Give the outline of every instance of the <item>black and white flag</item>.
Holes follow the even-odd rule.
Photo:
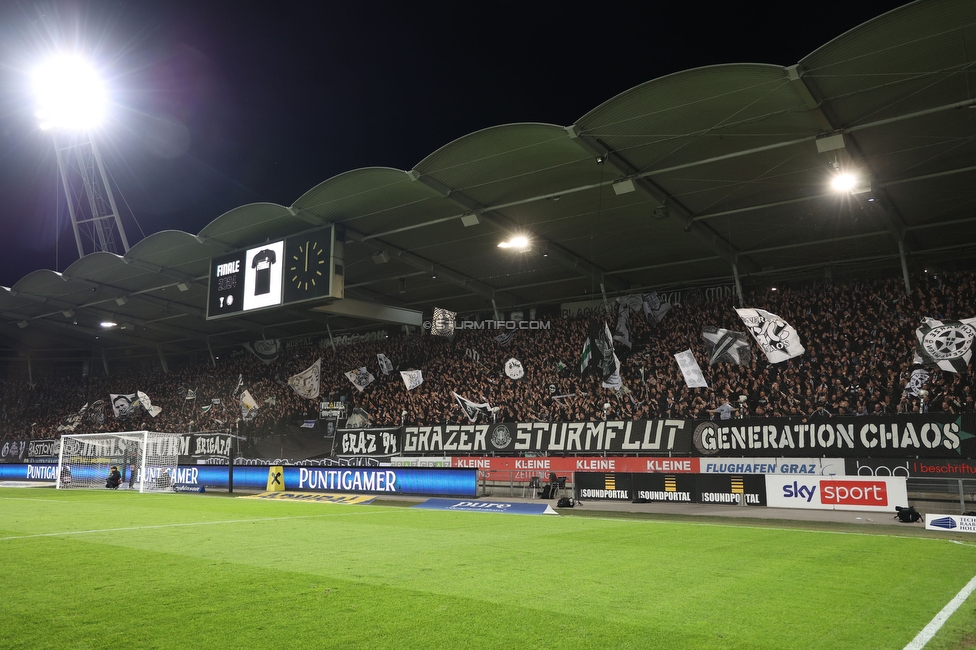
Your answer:
[[[521,362],[515,358],[511,358],[506,361],[504,369],[505,373],[510,379],[517,380],[522,378],[525,373]]]
[[[149,414],[153,418],[157,417],[162,410],[161,407],[153,405],[149,397],[145,392],[137,391],[138,400],[141,405]]]
[[[590,333],[590,352],[593,364],[597,367],[602,378],[606,380],[619,369],[619,361],[614,352],[612,338],[606,322],[601,319],[596,319],[591,322]]]
[[[375,380],[375,377],[370,373],[366,367],[361,367],[345,373],[345,375],[354,386],[361,392],[371,383]]]
[[[742,365],[749,365],[752,359],[750,343],[747,333],[730,331],[712,326],[704,326],[702,335],[709,353],[708,364],[712,365],[722,362],[727,362]]]
[[[624,388],[620,372],[620,360],[613,354],[614,370],[610,375],[604,378],[601,384],[603,388],[609,388],[618,391]]]
[[[916,368],[912,373],[905,387],[904,394],[917,397],[920,391],[929,379],[929,372],[923,368]]]
[[[742,309],[736,308],[737,313],[766,356],[769,362],[775,364],[802,355],[805,351],[794,328],[778,316],[765,310],[748,308]]]
[[[616,298],[616,301],[619,305],[628,307],[631,311],[636,312],[642,311],[644,302],[643,296],[640,294],[630,294]]]
[[[508,346],[518,333],[518,330],[511,330],[494,337],[494,339],[500,347],[504,348]]]
[[[186,393],[185,400],[195,400],[196,398],[196,391],[192,389],[188,389]]]
[[[305,399],[315,399],[319,397],[321,380],[321,359],[319,359],[307,369],[290,377],[287,382],[295,391],[299,396]]]
[[[454,333],[456,321],[456,313],[442,308],[434,307],[433,316],[431,324],[431,334],[437,336],[448,337],[452,337]]]
[[[420,386],[423,382],[422,370],[407,370],[405,371],[400,371],[401,376],[408,391]]]
[[[619,311],[616,328],[615,332],[613,336],[613,340],[620,343],[625,346],[632,349],[632,335],[630,321],[630,308],[624,305]]]
[[[939,320],[925,317],[916,332],[917,344],[913,363],[939,367],[945,371],[959,373],[966,371],[973,354],[973,342],[976,337],[976,318],[957,320]]]
[[[660,299],[656,291],[643,295],[643,311],[647,320],[654,319],[654,321],[660,323],[666,314],[672,307],[668,301]]]
[[[480,362],[480,355],[478,351],[472,348],[466,348],[465,353],[465,357],[476,363]]]
[[[242,344],[246,349],[257,357],[265,364],[270,364],[276,360],[280,353],[281,347],[279,339],[269,339]]]
[[[92,403],[88,410],[88,421],[92,424],[97,426],[104,424],[105,419],[104,400],[100,399]]]
[[[67,416],[57,428],[57,431],[62,431],[73,432],[82,421],[84,415],[90,405],[86,402],[77,413]]]
[[[241,408],[241,416],[243,420],[251,420],[255,418],[259,407],[258,405],[251,395],[248,390],[244,390],[239,400]]]
[[[369,423],[369,416],[367,412],[361,408],[355,407],[346,422],[346,427],[351,429],[368,427]]]
[[[394,369],[394,367],[392,363],[384,353],[378,353],[377,356],[380,369],[384,376],[388,376]]]
[[[708,388],[707,383],[691,349],[675,354],[674,356],[678,364],[686,384],[690,388]]]
[[[232,395],[236,395],[243,385],[243,375],[239,373],[239,377],[235,388]]]
[[[483,414],[487,416],[490,411],[490,407],[489,403],[476,403],[463,397],[457,393],[452,391],[452,395],[455,399],[468,419],[470,423],[475,423],[479,416]]]
[[[138,398],[136,394],[110,394],[110,399],[113,409],[113,413],[116,419],[124,419],[128,418],[130,414],[137,406]]]

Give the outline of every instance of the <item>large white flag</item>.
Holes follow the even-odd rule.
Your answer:
[[[321,359],[319,359],[307,369],[288,378],[288,385],[292,387],[299,396],[306,399],[314,399],[318,398],[320,393],[321,373]]]
[[[408,370],[406,371],[399,371],[403,380],[407,390],[412,390],[423,383],[422,370]]]
[[[601,384],[603,388],[610,388],[616,390],[623,388],[622,379],[620,373],[620,362],[618,357],[614,353],[613,357],[613,361],[615,365],[615,370],[607,377],[603,380]]]
[[[945,371],[958,373],[965,372],[972,357],[973,342],[976,337],[976,318],[957,320],[938,320],[925,317],[916,332],[918,342],[913,363],[936,366]]]
[[[489,403],[476,403],[463,397],[457,393],[452,391],[452,395],[455,399],[470,422],[475,424],[479,415],[483,414],[487,415],[490,411],[490,407]]]
[[[345,375],[354,386],[361,392],[371,383],[375,380],[375,377],[370,373],[366,367],[361,367],[345,373]]]
[[[63,420],[62,424],[57,427],[57,431],[64,431],[73,432],[81,422],[85,413],[90,405],[86,402],[76,414],[69,415]]]
[[[258,405],[251,395],[248,390],[244,390],[240,398],[240,402],[242,419],[246,420],[250,420],[256,417],[259,406]]]
[[[383,374],[387,376],[392,372],[394,368],[392,363],[387,356],[383,353],[378,353],[377,355],[379,366]]]
[[[525,374],[523,364],[517,359],[511,358],[506,361],[504,368],[505,373],[510,379],[517,380],[522,378]]]
[[[142,407],[148,412],[151,417],[155,418],[162,411],[161,407],[153,405],[149,397],[145,392],[137,391],[138,400]]]
[[[689,388],[708,388],[707,383],[691,349],[675,354],[674,356],[678,364],[686,383]]]
[[[742,309],[736,308],[737,313],[766,356],[770,363],[778,363],[802,355],[805,351],[794,328],[776,315],[761,309],[754,309],[750,308]]]
[[[110,398],[112,405],[114,415],[116,419],[126,419],[137,406],[138,398],[136,394],[110,394]]]

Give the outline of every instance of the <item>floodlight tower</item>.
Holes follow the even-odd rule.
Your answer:
[[[60,56],[50,59],[36,69],[33,78],[39,128],[52,131],[60,176],[80,258],[89,252],[102,251],[122,254],[130,250],[103,161],[91,132],[103,121],[108,103],[104,84],[90,64],[75,56]],[[84,206],[82,191],[87,199],[87,211]]]

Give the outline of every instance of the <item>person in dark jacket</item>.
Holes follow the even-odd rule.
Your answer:
[[[122,477],[119,471],[117,466],[112,466],[111,470],[106,482],[106,488],[113,489],[118,489],[118,488],[122,481]]]

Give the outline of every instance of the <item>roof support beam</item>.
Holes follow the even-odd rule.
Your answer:
[[[759,269],[759,265],[741,254],[729,241],[708,225],[694,220],[694,212],[650,179],[650,175],[661,171],[643,172],[618,152],[612,150],[608,145],[597,138],[585,134],[576,126],[570,128],[571,134],[575,132],[575,139],[581,146],[595,156],[605,156],[603,164],[611,166],[621,176],[631,178],[637,188],[653,198],[684,223],[686,231],[691,232],[708,245],[722,259],[748,273]]]

